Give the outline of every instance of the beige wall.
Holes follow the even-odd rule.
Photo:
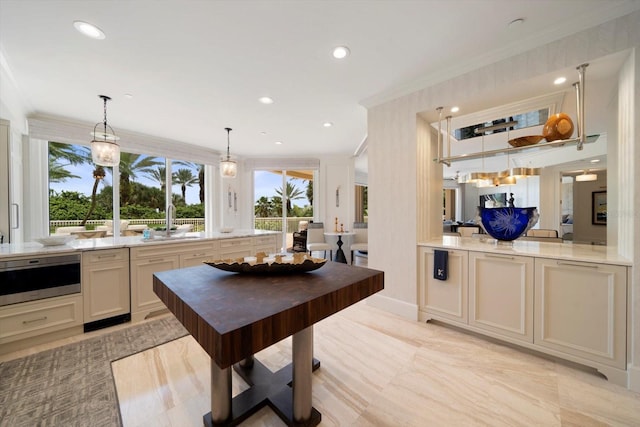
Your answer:
[[[419,113],[433,110],[442,105],[455,105],[461,102],[484,96],[490,97],[494,88],[515,84],[562,68],[579,65],[607,55],[640,47],[640,12],[636,12],[612,21],[456,77],[446,81],[377,106],[370,106],[368,111],[369,195],[370,201],[369,266],[385,271],[385,289],[382,295],[371,298],[371,303],[413,319],[417,319],[416,242],[422,237],[434,235],[436,227],[441,230],[440,203],[436,203],[430,195],[435,191],[439,196],[442,186],[442,167],[429,160],[435,156],[424,155],[433,146],[427,137],[428,131],[421,131],[416,118]],[[640,224],[639,216],[632,213],[640,211],[640,195],[632,183],[626,187],[620,197],[633,199],[630,215],[620,220],[619,224]],[[637,336],[632,344],[633,371],[636,378],[635,388],[640,389],[640,343]],[[635,268],[632,286],[634,292],[633,312],[636,319],[640,318],[640,282]],[[634,261],[634,265],[640,265],[639,244],[635,243],[635,253],[621,252]],[[633,166],[631,170],[640,168],[640,160],[637,155],[632,157]],[[638,128],[638,108],[632,111],[636,119],[635,126],[636,133]],[[617,176],[616,185],[627,178]],[[634,81],[638,84],[638,73],[636,69]],[[636,89],[635,102],[640,104]],[[635,327],[632,336],[639,335]]]

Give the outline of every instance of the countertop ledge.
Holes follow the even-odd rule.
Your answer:
[[[628,266],[632,266],[631,260],[620,255],[615,247],[594,245],[566,243],[549,243],[534,241],[514,241],[513,244],[503,242],[499,243],[494,239],[489,238],[485,240],[452,236],[442,236],[444,237],[417,243],[419,247],[426,247],[483,252],[496,254],[530,256],[568,261],[574,261]]]
[[[144,241],[142,236],[112,237],[93,239],[76,239],[64,245],[48,246],[35,242],[0,244],[0,259],[5,258],[26,255],[43,255],[72,253],[80,251],[85,251],[156,245],[185,244],[198,241],[232,239],[230,238],[255,237],[273,235],[278,235],[280,232],[260,230],[247,229],[245,230],[235,230],[229,233],[213,232],[187,232],[183,237],[173,239]]]

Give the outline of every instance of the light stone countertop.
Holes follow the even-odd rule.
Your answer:
[[[80,251],[121,248],[128,247],[187,243],[199,241],[229,239],[234,238],[278,235],[279,232],[271,231],[248,229],[242,230],[235,230],[229,233],[213,232],[187,232],[183,236],[171,238],[152,238],[148,240],[144,240],[141,236],[130,236],[124,237],[120,236],[92,239],[76,239],[64,245],[46,246],[36,242],[14,243],[0,245],[0,259],[18,256],[29,255],[42,255],[72,253]]]
[[[427,247],[473,251],[507,255],[513,255],[530,256],[571,261],[593,262],[616,265],[632,266],[631,260],[620,255],[615,247],[594,245],[566,243],[550,243],[534,241],[514,241],[513,244],[506,242],[497,243],[495,239],[489,237],[484,240],[476,238],[467,238],[455,236],[444,236],[440,238],[418,243],[419,247]]]

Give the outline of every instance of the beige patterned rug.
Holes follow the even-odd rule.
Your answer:
[[[182,337],[188,334],[175,317],[168,316],[160,319],[135,325],[97,337],[55,348],[21,358],[0,363],[0,427],[65,426],[122,426],[116,391],[111,368],[111,362]]]

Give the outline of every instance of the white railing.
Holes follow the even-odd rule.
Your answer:
[[[176,218],[172,220],[172,224],[177,225],[192,224],[194,231],[204,231],[204,218]],[[144,224],[151,227],[156,226],[161,226],[166,224],[166,219],[162,218],[152,219],[125,219],[121,219],[128,221],[130,225],[140,225]],[[82,222],[81,220],[53,220],[49,222],[50,233],[54,233],[58,227],[75,226],[80,226]],[[95,229],[95,226],[104,225],[105,220],[88,220],[85,225],[87,229]]]

